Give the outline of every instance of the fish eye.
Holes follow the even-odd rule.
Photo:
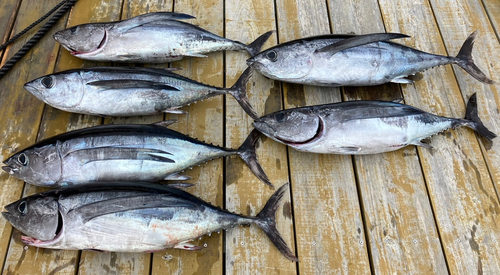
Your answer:
[[[266,53],[266,57],[273,62],[275,62],[276,61],[278,56],[276,51],[272,50]]]
[[[42,85],[47,88],[52,88],[54,84],[52,77],[48,76],[46,77],[44,77],[41,81]]]
[[[283,122],[285,119],[285,114],[283,113],[279,113],[275,115],[275,118],[277,122]]]
[[[22,201],[18,206],[18,210],[21,214],[22,215],[24,216],[27,212],[27,205],[26,201]]]
[[[77,27],[76,26],[71,28],[68,30],[72,33],[70,34],[75,34],[77,31]]]
[[[21,153],[18,157],[18,162],[22,164],[24,166],[26,166],[28,163],[28,157],[23,153]]]

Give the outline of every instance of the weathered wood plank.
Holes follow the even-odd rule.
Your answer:
[[[416,274],[447,274],[447,268],[426,188],[416,150],[413,146],[402,150],[385,154],[380,154],[354,157],[355,170],[362,201],[366,232],[369,242],[371,260],[374,273],[385,274],[405,273]],[[377,1],[349,1],[329,0],[333,33],[346,33],[353,32],[358,34],[365,33],[384,32],[385,30]],[[381,100],[394,100],[402,97],[399,86],[394,83],[380,86],[359,88],[349,87],[344,88],[346,100],[374,99]]]
[[[430,150],[419,148],[418,152],[427,184],[450,272],[456,274],[488,273],[493,274],[499,273],[498,246],[493,244],[498,240],[498,199],[478,142],[473,132],[468,129],[460,128],[431,138],[431,144],[434,148]],[[447,54],[439,33],[455,25],[460,28],[478,28],[482,27],[473,20],[463,25],[456,25],[454,18],[463,17],[463,10],[455,8],[439,9],[433,2],[433,7],[426,1],[393,1],[379,0],[387,31],[402,32],[413,36],[406,44],[431,53]],[[403,86],[403,92],[407,103],[432,113],[453,117],[462,117],[465,112],[464,100],[455,77],[459,72],[454,73],[450,65],[429,70],[423,73],[423,80],[411,85]],[[481,107],[484,103],[479,94],[479,108],[482,115]],[[470,93],[464,86],[460,83],[463,93]],[[450,55],[457,53],[448,46]],[[452,44],[460,48],[461,42]],[[439,30],[435,19],[438,18]]]
[[[2,118],[0,123],[2,130],[2,159],[5,159],[14,152],[35,142],[37,130],[42,115],[44,104],[22,88],[24,83],[36,77],[52,71],[55,63],[58,48],[51,36],[57,28],[62,28],[66,19],[62,19],[50,32],[37,43],[34,47],[0,82],[3,88],[1,94],[0,104],[2,112]],[[45,251],[34,248],[26,250],[20,240],[20,233],[16,231],[12,236],[8,250],[7,246],[11,228],[4,219],[0,219],[2,248],[0,253],[2,262],[5,258],[4,273],[26,274],[39,271],[48,273],[52,271],[57,271],[68,274],[73,274],[77,263],[76,257],[60,251]],[[53,7],[58,1],[52,0],[43,3],[36,1],[23,1],[19,11],[13,33],[17,33],[26,27]],[[2,206],[20,198],[23,185],[21,181],[2,173],[2,190],[0,196],[0,202]],[[10,58],[37,30],[32,30],[7,50],[5,58]],[[27,186],[25,195],[33,192],[32,186]]]
[[[485,9],[488,15],[489,19],[495,30],[497,36],[500,40],[499,33],[500,35],[500,2],[495,0],[484,0],[481,2],[483,2]],[[480,16],[482,15],[481,13]]]
[[[291,180],[293,187],[294,216],[298,250],[299,261],[299,272],[307,274],[343,274],[351,272],[357,274],[370,274],[370,268],[363,226],[353,170],[351,156],[325,155],[304,153],[289,149],[289,156]],[[330,33],[330,25],[326,2],[316,1],[277,1],[277,11],[280,43],[304,37]],[[285,108],[336,102],[341,100],[340,90],[336,88],[330,88],[283,84],[285,99]]]
[[[226,235],[226,274],[296,274],[296,265],[285,258],[270,242],[264,232],[255,226],[247,228],[236,228],[228,231]],[[260,35],[276,28],[273,1],[253,0],[251,1],[226,1],[225,12],[226,37],[246,43],[250,43]],[[238,212],[248,215],[256,215],[262,208],[274,191],[258,180],[247,168],[240,159],[232,158],[226,161],[226,208],[231,211]],[[281,109],[281,100],[279,84],[275,82],[264,78],[256,73],[251,81],[251,88],[248,92],[251,103],[259,115]],[[265,171],[269,173],[270,178],[277,188],[286,182],[288,170],[285,147],[267,142],[261,142],[257,149],[257,156]],[[252,120],[232,98],[226,96],[226,146],[234,148],[239,147],[252,129],[251,124]],[[292,250],[294,245],[290,198],[289,192],[283,198],[282,206],[278,209],[276,217],[278,230]],[[248,56],[245,52],[226,52],[226,83],[233,83],[246,67],[245,62]],[[276,36],[273,35],[263,48],[276,43]]]
[[[18,9],[21,3],[21,0],[5,0],[0,3],[0,41],[0,45],[7,41],[10,37],[10,31],[11,31],[15,21]],[[0,59],[2,56],[5,50],[0,50]],[[2,63],[4,62],[0,62],[0,64]]]

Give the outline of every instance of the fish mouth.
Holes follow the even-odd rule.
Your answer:
[[[248,59],[247,58],[246,62],[248,66],[252,66],[256,61],[257,60],[253,57],[252,57]]]
[[[70,51],[71,55],[76,56],[89,55],[94,54],[102,50],[102,49],[107,42],[108,38],[107,30],[104,30],[104,34],[102,39],[97,48],[94,50],[87,52],[78,51],[71,48],[69,47],[65,47]]]
[[[293,146],[298,146],[308,144],[313,142],[319,139],[323,136],[324,127],[324,123],[323,119],[319,116],[318,115],[319,120],[318,127],[316,132],[311,138],[304,141],[296,142],[290,141],[276,136],[276,139],[288,145]]]
[[[13,167],[8,165],[6,166],[2,166],[2,170],[6,172],[10,175],[14,175],[15,173],[19,171],[19,168]]]

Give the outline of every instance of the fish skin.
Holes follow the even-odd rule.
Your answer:
[[[389,82],[409,84],[414,82],[406,77],[436,66],[451,64],[457,64],[478,80],[487,84],[495,84],[474,63],[472,56],[472,48],[478,32],[474,32],[465,41],[457,57],[444,56],[427,53],[386,40],[405,37],[401,34],[371,34],[358,36],[354,35],[324,35],[295,40],[272,47],[247,60],[247,64],[269,78],[286,82],[320,86],[368,86],[377,85]]]
[[[195,17],[186,14],[166,12],[156,12],[141,15],[120,21],[105,23],[92,23],[75,26],[55,33],[54,38],[74,56],[87,60],[116,62],[163,63],[179,60],[185,57],[205,57],[204,53],[223,50],[239,50],[246,51],[252,56],[260,52],[262,46],[272,33],[271,31],[264,34],[248,45],[218,36],[192,24],[179,21],[176,19],[191,19]]]
[[[228,93],[233,95],[247,113],[254,119],[259,118],[249,102],[246,92],[246,85],[252,74],[251,67],[244,71],[236,83],[231,88],[220,88],[200,83],[175,73],[169,70],[137,67],[95,67],[93,68],[74,69],[43,76],[26,83],[23,87],[39,99],[56,108],[70,112],[94,115],[109,116],[129,116],[150,115],[165,112],[179,112],[178,108],[215,96]]]
[[[490,141],[497,136],[486,128],[477,115],[476,97],[475,93],[468,101],[465,119],[450,118],[434,115],[404,104],[381,101],[352,101],[298,108],[279,111],[262,117],[253,123],[254,127],[265,135],[275,140],[300,151],[330,154],[372,154],[393,151],[411,145],[430,147],[421,140],[448,129],[463,126],[469,127]]]
[[[275,215],[280,200],[288,189],[288,184],[283,185],[273,195],[260,213],[254,217],[235,214],[212,205],[188,193],[176,188],[152,183],[95,183],[84,186],[72,187],[49,191],[27,197],[5,206],[6,212],[2,213],[5,219],[24,234],[22,241],[29,245],[45,248],[77,250],[89,249],[102,251],[125,252],[148,252],[157,251],[172,247],[193,250],[201,248],[188,243],[192,240],[213,232],[231,228],[240,225],[255,224],[261,228],[284,256],[293,261],[298,261],[276,228]]]
[[[261,135],[255,129],[238,149],[228,149],[202,142],[165,127],[170,122],[162,122],[149,125],[101,125],[73,131],[52,137],[37,143],[16,153],[4,161],[3,170],[31,184],[48,187],[57,187],[84,184],[89,182],[106,181],[144,181],[157,182],[170,179],[173,174],[216,158],[233,155],[239,155],[258,178],[268,185],[273,186],[258,162],[255,151],[255,145]]]

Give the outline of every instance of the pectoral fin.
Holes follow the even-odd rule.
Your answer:
[[[332,55],[343,50],[360,46],[376,42],[409,37],[408,35],[397,33],[376,33],[372,34],[358,35],[343,40],[316,50],[315,52],[328,52],[332,54]]]
[[[432,146],[426,143],[424,143],[420,141],[416,140],[418,141],[414,141],[409,144],[413,145],[418,146],[430,149],[434,148]]]
[[[115,80],[109,80],[93,81],[86,84],[89,85],[99,87],[106,90],[111,89],[138,89],[143,88],[157,90],[162,90],[179,91],[179,89],[175,87],[162,83],[150,81],[141,80],[121,79]]]

